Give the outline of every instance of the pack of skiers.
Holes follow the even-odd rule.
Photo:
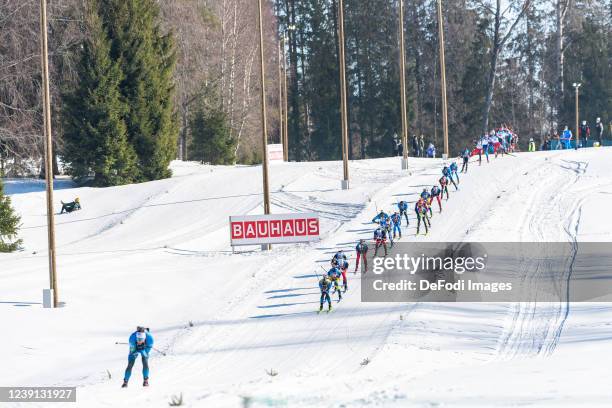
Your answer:
[[[342,293],[346,293],[348,289],[347,271],[349,267],[348,258],[342,249],[335,253],[330,262],[331,268],[323,275],[319,281],[319,288],[321,292],[319,312],[323,311],[324,302],[328,304],[328,312],[332,311],[332,302],[331,295],[338,293],[338,302],[342,301]],[[356,248],[358,256],[358,264],[360,257],[367,266],[367,262],[366,258],[367,252],[367,245],[364,240],[361,240]],[[342,286],[339,285],[342,279]],[[356,274],[357,265],[354,272]]]
[[[414,209],[417,220],[416,235],[420,234],[422,226],[426,236],[429,232],[433,215],[432,207],[435,201],[441,214],[442,210],[442,201],[445,193],[447,201],[449,197],[448,184],[451,183],[458,191],[459,177],[457,163],[453,161],[450,165],[442,167],[442,177],[438,180],[439,184],[433,185],[430,189],[424,188],[415,204]],[[383,210],[378,211],[371,221],[377,225],[373,233],[374,257],[378,256],[380,251],[384,251],[384,257],[388,256],[389,246],[393,248],[394,240],[402,238],[402,229],[403,219],[409,227],[408,202],[401,199],[397,204],[397,209],[390,215]],[[327,312],[333,311],[332,297],[337,294],[337,302],[342,301],[342,294],[347,292],[348,288],[347,272],[349,268],[349,260],[344,250],[338,250],[331,259],[330,267],[319,279],[320,298],[319,313],[323,312],[325,304],[327,304]],[[361,262],[364,273],[368,270],[367,256],[369,248],[366,240],[360,239],[355,247],[356,259],[353,273],[356,274]],[[464,165],[466,172],[468,167]]]

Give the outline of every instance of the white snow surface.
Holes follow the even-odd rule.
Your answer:
[[[262,213],[261,167],[224,167],[175,162],[171,179],[112,188],[65,188],[55,192],[56,205],[80,196],[83,210],[56,216],[57,256],[60,296],[67,306],[57,309],[42,308],[42,289],[48,287],[47,235],[44,191],[29,192],[27,187],[10,196],[22,220],[23,251],[0,255],[0,386],[77,386],[77,403],[53,404],[68,407],[164,407],[181,392],[187,407],[485,407],[612,406],[611,374],[612,358],[612,305],[605,303],[361,303],[359,275],[349,274],[349,290],[332,314],[317,315],[319,296],[316,273],[339,247],[352,253],[356,240],[370,237],[377,208],[389,209],[402,198],[412,204],[422,188],[438,182],[442,159],[410,159],[411,174],[400,171],[400,158],[350,161],[351,190],[340,190],[342,162],[288,163],[271,166],[272,213],[317,212],[321,219],[322,240],[315,244],[276,246],[269,252],[250,247],[233,254],[229,246],[228,216]],[[433,217],[433,231],[426,237],[414,237],[414,215],[402,241],[612,241],[612,148],[571,151],[526,153],[494,159],[481,166],[472,162],[456,193],[452,186],[442,214]],[[152,353],[150,388],[141,387],[140,360],[136,364],[129,389],[120,389],[128,353],[125,343],[138,324],[150,327],[160,353]],[[24,403],[1,405],[31,407],[48,404]]]

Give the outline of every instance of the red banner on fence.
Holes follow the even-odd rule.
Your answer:
[[[276,214],[270,215],[234,216],[230,217],[230,236],[231,246],[287,243],[294,243],[318,241],[320,232],[319,225],[319,217],[315,214]]]

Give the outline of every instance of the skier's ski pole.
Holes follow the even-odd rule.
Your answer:
[[[152,347],[152,349],[158,352],[164,356],[168,355],[164,352],[154,347]],[[129,343],[125,342],[115,342],[116,345],[129,345]]]
[[[158,352],[164,356],[166,356],[166,353],[154,347],[152,347],[152,349]]]

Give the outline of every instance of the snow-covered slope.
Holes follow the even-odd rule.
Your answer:
[[[182,393],[187,406],[403,406],[504,406],[521,404],[609,406],[612,396],[606,384],[612,308],[604,304],[439,304],[361,303],[358,276],[349,276],[350,290],[331,316],[312,313],[318,306],[317,272],[339,247],[351,251],[358,238],[370,238],[375,208],[389,208],[402,198],[412,203],[421,189],[438,181],[442,160],[411,159],[412,175],[399,172],[399,158],[351,162],[351,191],[340,191],[341,162],[280,164],[271,168],[273,212],[314,211],[320,214],[323,240],[313,245],[276,246],[268,254],[256,249],[234,254],[229,247],[228,216],[262,212],[260,167],[215,167],[175,162],[173,179],[106,189],[64,189],[56,192],[57,201],[81,197],[83,211],[56,217],[60,295],[67,307],[50,311],[41,307],[41,290],[48,285],[44,192],[16,194],[11,197],[23,220],[24,252],[0,256],[0,362],[0,385],[78,385],[78,406],[166,406],[172,395]],[[474,162],[445,206],[443,214],[434,216],[432,234],[415,239],[441,241],[612,241],[612,223],[603,216],[612,202],[612,149],[587,149],[579,151],[532,153],[501,157],[479,167]],[[128,351],[123,343],[137,324],[149,325],[164,356],[156,352],[151,361],[151,388],[139,387],[140,373],[136,371],[129,389],[119,389]],[[404,241],[415,240],[413,220]],[[279,373],[271,378],[266,369]]]

